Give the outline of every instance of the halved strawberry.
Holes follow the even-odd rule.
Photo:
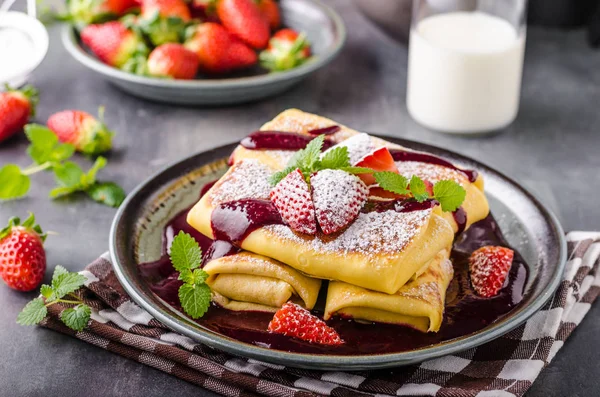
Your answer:
[[[382,147],[367,155],[355,165],[358,167],[363,167],[370,168],[376,171],[388,171],[397,173],[399,172],[390,151],[386,147]],[[359,176],[367,185],[371,185],[377,182],[372,174],[360,174]]]
[[[514,255],[514,251],[508,248],[499,246],[485,246],[473,252],[469,259],[469,265],[471,284],[478,295],[488,298],[497,295],[504,283],[511,267]]]
[[[327,345],[340,345],[344,343],[337,332],[332,328],[326,325],[324,321],[313,315],[307,310],[298,305],[288,301],[282,308],[277,311],[268,326],[268,331],[275,333],[297,338],[305,341]]]
[[[369,193],[369,189],[358,177],[341,170],[326,169],[322,170],[311,176],[311,184],[313,192],[313,200],[315,211],[315,215],[323,233],[330,234],[340,231],[353,221],[358,215],[367,199]]]
[[[277,184],[270,194],[270,198],[282,217],[294,231],[312,235],[316,234],[317,229],[315,217],[315,209],[311,196],[310,189],[300,169],[296,169]]]

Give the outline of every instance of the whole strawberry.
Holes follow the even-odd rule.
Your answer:
[[[317,231],[317,225],[315,215],[315,208],[311,196],[310,188],[305,180],[301,170],[297,169],[290,173],[276,185],[270,193],[270,198],[272,202],[278,210],[281,216],[291,228],[295,231],[306,234],[315,235]]]
[[[482,297],[489,298],[497,295],[503,286],[512,264],[514,256],[514,251],[508,248],[499,246],[484,246],[473,252],[469,259],[469,267],[471,283],[476,293]]]
[[[43,245],[46,236],[43,233],[39,225],[36,225],[34,215],[32,213],[21,225],[19,218],[10,218],[8,226],[0,231],[0,275],[5,282],[10,288],[21,291],[31,291],[40,285],[46,269],[46,257]]]
[[[78,25],[85,25],[101,21],[114,16],[121,16],[127,11],[137,6],[137,2],[134,0],[96,0],[92,1],[88,0],[70,0],[66,2],[68,14],[67,18],[71,21]]]
[[[238,39],[233,36],[222,26],[216,23],[211,22],[207,22],[200,25],[190,28],[187,33],[189,37],[185,42],[185,47],[195,53],[198,57],[200,70],[209,73],[215,74],[226,73],[235,70],[246,68],[256,64],[257,60],[257,55],[253,50]]]
[[[182,21],[187,22],[191,19],[190,11],[186,3],[182,0],[143,0],[141,4],[141,17],[147,19],[153,18],[156,11],[162,17],[176,17],[181,19]]]
[[[260,55],[261,65],[266,68],[273,71],[281,71],[294,68],[304,63],[309,59],[311,54],[310,45],[306,38],[305,34],[301,34],[291,29],[282,29],[273,35],[266,50],[262,51]]]
[[[48,128],[54,132],[61,142],[73,144],[78,151],[90,155],[97,155],[109,151],[112,147],[112,136],[115,134],[107,128],[103,121],[103,108],[99,108],[99,115],[98,119],[86,112],[77,110],[65,110],[51,115],[47,123]]]
[[[270,33],[269,23],[260,10],[257,4],[252,0],[216,0],[216,11],[220,21],[228,31],[252,47],[258,49],[265,48],[268,44]]]
[[[183,45],[175,43],[167,43],[155,48],[150,55],[147,62],[147,73],[153,76],[162,77],[168,77],[178,79],[193,79],[198,71],[199,61],[195,53],[185,48]]]
[[[147,54],[147,49],[143,41],[138,34],[127,28],[121,21],[114,21],[105,23],[89,25],[82,30],[80,35],[82,41],[100,60],[109,65],[120,68],[131,58],[138,54]]]
[[[11,89],[7,86],[7,91],[0,93],[0,143],[14,135],[21,130],[28,121],[30,116],[34,115],[35,111],[35,106],[38,101],[38,91],[33,87],[29,85],[20,90]]]
[[[281,24],[281,17],[279,7],[275,0],[255,0],[260,10],[263,15],[267,20],[269,22],[270,28],[274,30],[278,28]]]

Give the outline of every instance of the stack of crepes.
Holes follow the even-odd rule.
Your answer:
[[[314,308],[321,287],[328,286],[324,317],[340,316],[366,322],[381,322],[408,326],[424,332],[437,332],[442,324],[446,291],[453,276],[453,269],[449,257],[455,234],[460,229],[452,213],[443,213],[439,207],[408,212],[398,212],[394,210],[361,213],[353,223],[337,235],[301,235],[282,224],[263,226],[253,231],[239,243],[242,252],[212,260],[203,267],[210,276],[207,282],[212,289],[214,302],[230,310],[276,311],[289,299],[310,310]],[[232,166],[189,212],[188,224],[212,239],[211,212],[220,203],[248,198],[268,200],[271,189],[269,178],[275,172],[285,168],[294,151],[284,150],[248,149],[239,145],[231,156]],[[283,112],[262,127],[261,131],[283,131],[307,135],[311,131],[337,125],[340,131],[326,137],[338,145],[347,145],[352,163],[383,145],[391,149],[409,150],[398,145],[353,130],[323,117],[292,109]],[[449,179],[458,182],[467,192],[462,208],[466,214],[466,227],[486,217],[490,211],[483,191],[483,181],[480,175],[472,183],[462,170],[429,162],[398,161],[399,172],[407,177],[416,175],[433,183]]]

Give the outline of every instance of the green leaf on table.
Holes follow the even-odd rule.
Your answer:
[[[211,299],[211,292],[208,286],[209,285],[196,283],[197,284],[183,284],[180,288],[178,293],[181,305],[185,312],[194,319],[202,317],[209,308]]]
[[[466,196],[466,191],[461,185],[454,181],[448,180],[443,180],[436,183],[433,187],[434,197],[440,204],[443,212],[449,212],[456,211],[462,204]]]
[[[29,176],[23,174],[19,167],[13,164],[8,164],[0,168],[0,200],[9,200],[23,197],[29,190],[31,182]]]
[[[95,162],[88,172],[83,175],[81,179],[81,185],[86,189],[96,183],[96,178],[97,174],[100,170],[106,166],[107,162],[106,158],[99,156],[95,161]]]
[[[48,128],[42,125],[36,124],[29,124],[24,127],[25,133],[31,143],[27,150],[27,152],[34,162],[38,164],[43,164],[47,162],[59,163],[69,158],[73,155],[75,148],[73,145],[59,142],[58,137]]]
[[[115,183],[111,182],[103,182],[101,183],[97,183],[89,187],[86,192],[92,199],[98,202],[111,207],[119,207],[124,200],[126,196],[125,190]]]
[[[388,171],[383,171],[381,172],[376,172],[373,174],[377,183],[378,183],[380,187],[388,191],[401,195],[405,195],[411,192],[407,189],[409,182],[407,178],[397,173]]]
[[[29,302],[17,316],[17,323],[26,326],[33,325],[37,324],[42,321],[47,314],[47,309],[42,298],[36,298]]]
[[[197,241],[190,235],[181,231],[173,240],[170,250],[170,258],[174,268],[180,273],[186,270],[192,270],[200,266],[202,259],[202,252]]]
[[[68,161],[56,166],[53,169],[56,181],[60,186],[67,187],[73,187],[77,186],[81,183],[81,179],[84,173],[80,166],[73,162]]]
[[[51,286],[45,284],[43,285],[42,285],[40,289],[40,294],[45,297],[43,298],[49,299],[52,295],[53,294],[53,290]]]
[[[49,300],[54,300],[63,298],[66,295],[74,292],[84,285],[85,281],[87,280],[85,276],[75,272],[69,272],[63,273],[61,272],[58,276],[54,275],[52,280],[51,285],[53,292]]]
[[[68,308],[62,311],[60,318],[66,326],[74,330],[79,331],[83,330],[86,326],[91,316],[91,308],[84,304],[80,304],[72,308]]]
[[[416,200],[420,203],[426,200],[430,197],[425,183],[422,179],[415,175],[413,175],[410,180],[409,185],[410,191]]]

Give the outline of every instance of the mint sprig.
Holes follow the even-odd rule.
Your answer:
[[[451,212],[457,210],[463,202],[466,196],[466,191],[461,185],[454,181],[450,180],[442,180],[433,185],[433,196],[431,196],[427,190],[425,182],[417,176],[413,175],[410,180],[403,176],[392,172],[384,171],[386,172],[376,172],[373,174],[379,186],[385,190],[401,195],[412,195],[416,201],[421,202],[431,198],[439,202],[443,212]]]
[[[75,147],[67,143],[61,143],[56,135],[49,129],[44,126],[36,124],[29,124],[24,127],[26,135],[30,142],[27,152],[33,162],[31,166],[22,168],[15,164],[8,164],[0,168],[0,200],[9,200],[21,198],[27,194],[31,185],[31,175],[47,170],[53,171],[58,186],[52,190],[49,195],[52,199],[71,195],[77,192],[84,192],[95,201],[109,206],[118,207],[125,198],[125,193],[122,188],[112,182],[98,182],[96,178],[98,171],[106,166],[108,160],[99,156],[89,171],[85,172],[76,163],[68,161],[75,152]]]
[[[202,252],[196,240],[188,234],[182,231],[174,238],[170,249],[170,258],[174,268],[180,273],[178,279],[182,281],[183,285],[179,288],[178,294],[182,308],[186,313],[194,319],[202,317],[209,308],[211,300],[211,291],[208,285],[205,283],[209,275],[199,267],[202,260]]]
[[[87,277],[75,272],[70,272],[62,266],[56,266],[52,278],[51,285],[42,285],[39,293],[43,296],[34,299],[27,304],[19,314],[17,318],[17,323],[26,326],[38,324],[47,316],[49,306],[58,303],[72,304],[76,306],[64,309],[60,316],[61,321],[70,328],[77,331],[83,330],[87,325],[91,316],[91,308],[82,301],[74,292],[83,286]],[[69,300],[64,298],[68,296]]]
[[[321,155],[322,148],[325,140],[325,135],[319,135],[308,143],[306,147],[296,152],[289,162],[284,170],[274,173],[271,177],[270,181],[273,186],[277,184],[290,173],[299,168],[308,183],[312,174],[318,171],[326,169],[339,169],[354,174],[370,173],[375,172],[369,168],[359,167],[353,167],[350,162],[348,148],[344,146],[332,148]]]

